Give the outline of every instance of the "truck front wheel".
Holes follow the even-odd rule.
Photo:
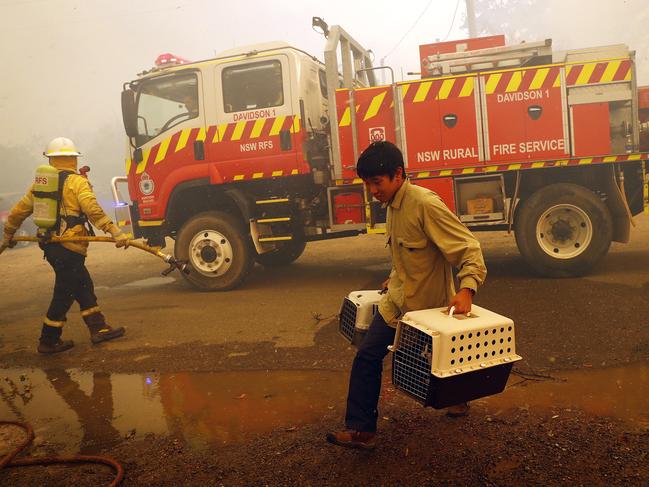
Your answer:
[[[573,277],[585,274],[608,252],[612,237],[612,220],[608,208],[596,194],[582,186],[566,183],[558,183],[540,189],[524,201],[516,217],[515,232],[516,241],[520,252],[530,266],[538,273],[550,277]]]
[[[224,291],[232,289],[242,283],[254,263],[252,250],[243,226],[231,216],[218,210],[199,214],[189,219],[182,227],[178,233],[175,248],[175,258],[187,261],[190,265],[190,273],[184,276],[191,285],[202,291]]]

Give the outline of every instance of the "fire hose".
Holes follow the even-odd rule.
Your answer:
[[[172,255],[163,253],[159,247],[151,247],[142,242],[134,240],[130,240],[128,246],[137,248],[155,256],[161,259],[170,266],[167,270],[162,271],[162,275],[166,276],[177,269],[186,274],[190,273],[189,267],[186,261],[175,259]],[[88,242],[115,243],[115,239],[111,237],[93,236],[82,236],[70,237],[48,236],[44,237],[32,236],[14,236],[11,241],[22,242],[38,242],[44,244],[51,243],[74,242]]]
[[[0,421],[0,426],[11,425],[21,428],[26,432],[27,436],[18,446],[0,459],[0,470],[5,468],[41,465],[78,463],[92,463],[106,465],[112,468],[115,472],[115,477],[108,487],[116,487],[122,482],[124,475],[124,470],[120,463],[108,456],[75,455],[67,457],[59,456],[29,457],[14,459],[18,454],[31,444],[34,438],[33,428],[29,424],[11,421]]]

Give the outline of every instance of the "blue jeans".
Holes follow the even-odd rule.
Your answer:
[[[375,433],[378,415],[377,407],[380,393],[383,361],[388,352],[387,347],[393,343],[396,330],[386,324],[381,315],[377,312],[364,339],[360,345],[353,363],[350,378],[345,421],[346,427],[351,430]]]

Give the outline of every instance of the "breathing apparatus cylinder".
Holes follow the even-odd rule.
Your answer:
[[[35,175],[33,191],[34,198],[33,209],[33,222],[40,228],[44,230],[49,230],[55,227],[57,223],[59,198],[59,171],[55,168],[49,165],[42,165],[37,168]]]

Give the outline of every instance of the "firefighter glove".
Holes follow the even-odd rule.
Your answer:
[[[113,224],[108,230],[111,235],[115,241],[115,246],[118,248],[128,248],[130,241],[129,237],[121,231],[118,227]]]
[[[115,246],[118,248],[128,248],[130,241],[129,237],[125,234],[121,232],[114,235],[113,236],[113,237],[115,241]]]
[[[9,248],[13,248],[16,244],[17,242],[13,241],[11,236],[8,236],[6,233],[3,237],[2,243],[0,245],[0,255],[5,249]]]

